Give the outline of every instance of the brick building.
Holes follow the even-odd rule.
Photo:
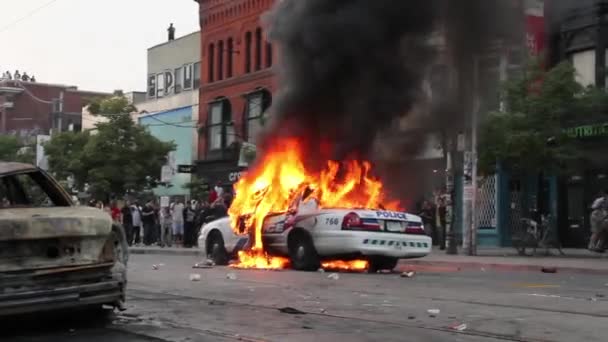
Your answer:
[[[254,145],[256,136],[263,124],[266,110],[271,104],[276,85],[272,67],[276,61],[277,51],[267,39],[265,28],[261,21],[261,16],[272,7],[274,0],[197,0],[200,7],[201,45],[201,78],[198,157],[197,168],[199,175],[214,184],[218,182],[228,186],[235,182],[246,167],[246,163],[239,162],[239,155],[244,142]]]
[[[0,82],[0,134],[13,134],[25,139],[35,139],[36,135],[47,135],[52,130],[64,131],[69,130],[80,131],[82,127],[82,109],[88,99],[101,96],[106,96],[111,94],[78,90],[77,87],[64,85],[6,80]]]

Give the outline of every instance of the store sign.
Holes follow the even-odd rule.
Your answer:
[[[579,126],[566,129],[566,133],[569,137],[574,138],[585,138],[600,137],[604,137],[608,136],[608,123],[603,123],[599,124],[595,124]]]
[[[228,178],[229,182],[234,183],[238,182],[240,179],[244,174],[244,172],[243,171],[239,171],[237,172],[233,172],[229,173]]]

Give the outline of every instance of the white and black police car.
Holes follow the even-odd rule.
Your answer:
[[[263,223],[262,236],[265,250],[272,255],[289,257],[293,268],[297,270],[316,271],[320,266],[321,261],[329,259],[351,260],[358,259],[365,259],[369,261],[369,271],[374,272],[378,270],[395,268],[399,259],[418,258],[428,255],[432,248],[432,239],[426,235],[421,217],[407,213],[382,210],[334,208],[319,208],[314,198],[302,200],[302,196],[288,212],[268,215]],[[241,250],[248,247],[248,242],[252,240],[242,228],[242,234],[235,233],[231,227],[229,218],[225,217],[206,224],[202,229],[199,238],[199,246],[204,249],[204,253],[217,264],[225,264]]]

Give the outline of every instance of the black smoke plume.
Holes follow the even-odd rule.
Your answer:
[[[284,136],[295,137],[306,144],[307,156],[323,163],[326,159],[341,160],[349,158],[367,157],[378,134],[395,123],[397,119],[408,113],[421,96],[423,80],[434,56],[434,51],[429,44],[430,35],[434,31],[437,14],[437,1],[385,0],[282,0],[267,18],[271,39],[278,45],[281,61],[279,72],[279,90],[272,107],[272,124],[262,141],[262,148],[275,142],[277,137]]]

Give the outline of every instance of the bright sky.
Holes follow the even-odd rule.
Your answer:
[[[35,75],[38,82],[75,85],[84,90],[111,91],[122,88],[125,92],[137,90],[146,91],[146,64],[147,48],[166,41],[168,25],[173,21],[177,37],[199,30],[198,5],[194,0],[0,0],[0,11],[2,19],[0,23],[0,72],[20,70]]]

